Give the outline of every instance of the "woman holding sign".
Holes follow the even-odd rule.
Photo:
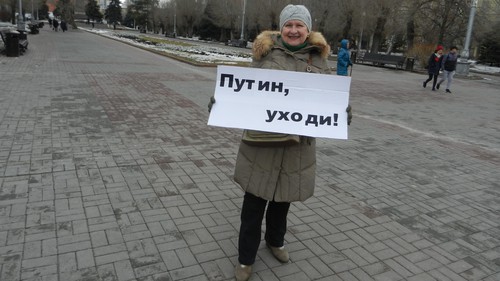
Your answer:
[[[249,280],[261,240],[261,231],[264,214],[266,218],[265,242],[272,254],[279,262],[288,263],[289,255],[283,242],[287,227],[287,216],[291,202],[306,200],[314,194],[316,159],[315,138],[309,137],[245,130],[237,156],[234,179],[245,192],[241,214],[241,225],[238,245],[239,256],[235,271],[236,281]],[[329,74],[330,71],[326,61],[331,49],[322,34],[312,31],[311,15],[304,5],[287,5],[280,14],[280,31],[265,31],[256,38],[253,44],[253,56],[252,67],[259,68]],[[350,108],[348,108],[348,124],[351,117]],[[215,101],[212,97],[209,106],[209,110]]]

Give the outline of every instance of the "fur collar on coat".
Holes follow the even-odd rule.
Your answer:
[[[258,35],[253,44],[253,55],[254,59],[259,60],[264,56],[267,55],[276,44],[276,41],[281,32],[277,31],[265,31]],[[312,31],[306,41],[306,42],[320,50],[321,57],[325,59],[329,56],[330,52],[330,47],[321,33]]]

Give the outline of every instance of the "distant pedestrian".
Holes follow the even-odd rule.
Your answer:
[[[59,23],[57,20],[58,19],[53,19],[53,30],[57,31],[56,32],[58,31]]]
[[[63,20],[61,20],[60,25],[62,31],[65,32],[67,29],[67,25],[65,21]]]
[[[442,55],[443,51],[443,47],[440,45],[438,45],[434,53],[429,57],[428,64],[428,72],[429,76],[427,80],[423,82],[423,87],[426,88],[428,81],[429,83],[432,79],[433,81],[432,91],[436,90],[437,79],[441,68]]]
[[[344,38],[341,42],[341,47],[338,52],[337,61],[337,75],[348,76],[348,67],[353,65],[350,59],[349,46],[349,40],[345,39]]]
[[[449,50],[448,54],[444,55],[442,61],[441,65],[441,69],[443,69],[443,76],[439,82],[437,84],[436,88],[438,89],[440,88],[440,84],[446,80],[447,80],[446,92],[451,94],[450,88],[456,68],[458,58],[457,53],[457,47],[453,46]]]

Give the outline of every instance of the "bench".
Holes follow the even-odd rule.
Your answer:
[[[29,23],[28,26],[30,30],[30,33],[33,34],[38,34],[39,32],[39,24],[37,23]]]
[[[20,31],[18,36],[19,38],[19,46],[20,52],[21,54],[25,52],[27,50],[28,46],[28,42],[26,33]],[[0,29],[0,35],[6,50],[7,46],[7,33],[8,33],[12,30],[8,29]]]
[[[23,31],[17,31],[20,33],[19,36],[19,46],[22,52],[25,52],[28,48],[28,46],[27,33]]]
[[[247,47],[247,42],[246,40],[236,39],[231,39],[233,40],[229,40],[226,42],[225,43],[226,46],[232,46],[236,47],[245,48]]]
[[[387,64],[396,66],[396,69],[402,69],[406,59],[404,56],[390,55],[371,53],[366,53],[361,57],[356,60],[362,62],[360,63],[370,62],[374,65],[381,66],[383,66]]]
[[[167,33],[166,31],[165,36],[165,37],[172,38],[176,38],[177,37],[176,33]]]

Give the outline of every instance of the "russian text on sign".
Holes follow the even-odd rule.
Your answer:
[[[210,125],[226,127],[295,134],[308,136],[347,139],[347,115],[345,111],[349,103],[350,77],[286,71],[224,66],[219,66],[217,76],[215,95],[216,102],[212,108],[208,123]]]

